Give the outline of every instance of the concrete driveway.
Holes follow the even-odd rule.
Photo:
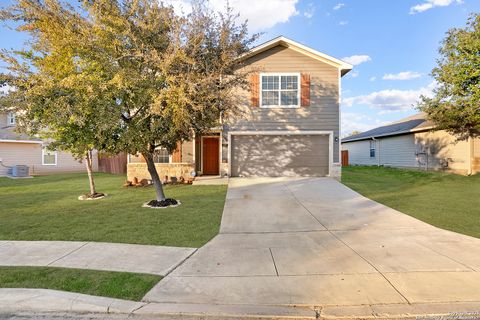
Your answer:
[[[170,274],[148,293],[144,300],[167,303],[266,305],[331,306],[328,312],[344,314],[349,312],[367,314],[392,313],[400,307],[403,313],[417,306],[442,306],[450,311],[460,311],[480,307],[480,249],[480,240],[436,228],[363,197],[335,180],[327,178],[261,178],[257,179],[231,179],[223,215],[220,234],[198,251]]]

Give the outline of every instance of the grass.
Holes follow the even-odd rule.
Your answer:
[[[445,173],[378,167],[371,167],[351,166],[342,169],[342,182],[349,187],[363,195],[376,201],[433,225],[445,229],[480,238],[480,175],[470,177]]]
[[[154,275],[130,273],[60,268],[48,267],[0,267],[0,287],[5,288],[33,288],[52,289],[101,296],[138,301],[163,277]]]
[[[109,194],[105,199],[92,201],[79,201],[76,197],[88,191],[88,182],[86,174],[67,174],[63,175],[40,176],[32,179],[13,180],[6,178],[0,178],[0,240],[69,240],[161,245],[189,247],[200,247],[218,233],[227,186],[195,186],[187,185],[165,186],[166,196],[181,200],[182,204],[175,208],[159,209],[141,208],[142,204],[154,198],[154,191],[152,187],[140,188],[122,188],[125,176],[106,174],[96,174],[95,179],[97,190]]]

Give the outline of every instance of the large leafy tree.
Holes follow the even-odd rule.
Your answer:
[[[44,70],[36,65],[38,59],[45,59],[51,67],[43,79],[49,80],[53,73],[58,79],[49,90],[40,90],[34,99],[22,99],[22,93],[36,92],[40,81],[31,81],[12,83],[17,89],[16,97],[28,114],[33,100],[39,112],[33,112],[29,120],[38,120],[39,127],[48,127],[57,133],[55,137],[58,145],[66,146],[75,139],[62,139],[61,133],[68,127],[63,124],[51,126],[52,117],[45,117],[43,103],[47,102],[53,106],[68,100],[68,110],[74,113],[76,107],[80,116],[74,116],[73,123],[90,131],[97,149],[113,151],[126,151],[133,154],[141,153],[144,157],[156,191],[156,201],[165,200],[165,195],[154,162],[154,154],[160,146],[172,152],[179,141],[191,139],[192,135],[206,132],[219,125],[221,117],[227,117],[236,110],[238,89],[247,86],[248,71],[242,68],[241,56],[246,53],[256,36],[248,36],[246,24],[236,24],[237,16],[227,7],[224,13],[213,13],[203,1],[194,1],[192,12],[186,16],[176,15],[172,8],[156,0],[119,1],[103,0],[83,0],[77,8],[55,0],[19,0],[17,4],[2,12],[2,17],[20,22],[19,30],[30,32],[38,45],[20,53],[20,59],[28,62],[24,64],[12,55],[4,55],[9,63],[16,68],[15,78],[36,77]],[[45,42],[48,46],[52,40],[43,41],[43,33],[54,34],[51,38],[58,42],[52,57],[45,53]],[[73,74],[68,91],[61,86]],[[52,24],[50,18],[60,20]],[[81,132],[73,130],[70,134]]]
[[[441,56],[437,62],[437,66],[432,70],[432,74],[438,85],[434,91],[433,98],[423,97],[418,109],[427,113],[429,118],[435,122],[438,129],[444,129],[455,135],[462,140],[479,136],[480,132],[480,14],[474,14],[469,17],[466,28],[455,28],[448,31],[439,51]]]
[[[95,1],[86,8],[94,21],[96,44],[99,59],[107,72],[112,72],[112,81],[116,85],[117,103],[122,131],[115,146],[132,154],[141,153],[144,157],[156,191],[156,201],[163,201],[165,197],[160,179],[154,163],[154,155],[157,148],[162,147],[172,152],[179,141],[191,139],[193,134],[206,132],[219,125],[221,116],[226,117],[236,109],[238,88],[247,85],[247,71],[242,71],[239,57],[247,52],[251,43],[255,40],[256,36],[249,36],[245,24],[236,25],[236,17],[228,7],[223,15],[211,12],[204,2],[194,2],[192,12],[186,16],[176,16],[173,10],[156,1],[141,1],[125,4],[120,4],[110,1]]]

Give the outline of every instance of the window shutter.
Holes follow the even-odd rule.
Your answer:
[[[260,91],[259,84],[259,76],[258,74],[254,74],[250,76],[250,80],[251,102],[252,107],[259,107],[259,89]]]
[[[173,153],[172,154],[172,163],[181,163],[182,161],[182,144],[181,142],[177,142],[177,147]]]
[[[301,74],[301,106],[310,106],[310,75],[308,74]]]

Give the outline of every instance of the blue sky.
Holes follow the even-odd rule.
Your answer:
[[[320,51],[338,58],[345,58],[356,65],[352,71],[342,79],[342,136],[355,130],[364,130],[403,118],[416,112],[413,105],[420,94],[429,94],[434,84],[429,74],[438,56],[437,50],[447,30],[453,27],[463,27],[469,14],[475,12],[480,12],[480,0],[289,0],[232,0],[231,4],[240,14],[242,18],[248,19],[251,32],[264,32],[259,42],[283,35]],[[0,25],[0,48],[20,47],[25,39],[22,35]],[[167,0],[176,6],[188,9],[188,0]],[[210,0],[214,8],[222,8],[226,1],[222,0]],[[3,7],[11,0],[0,0]]]

